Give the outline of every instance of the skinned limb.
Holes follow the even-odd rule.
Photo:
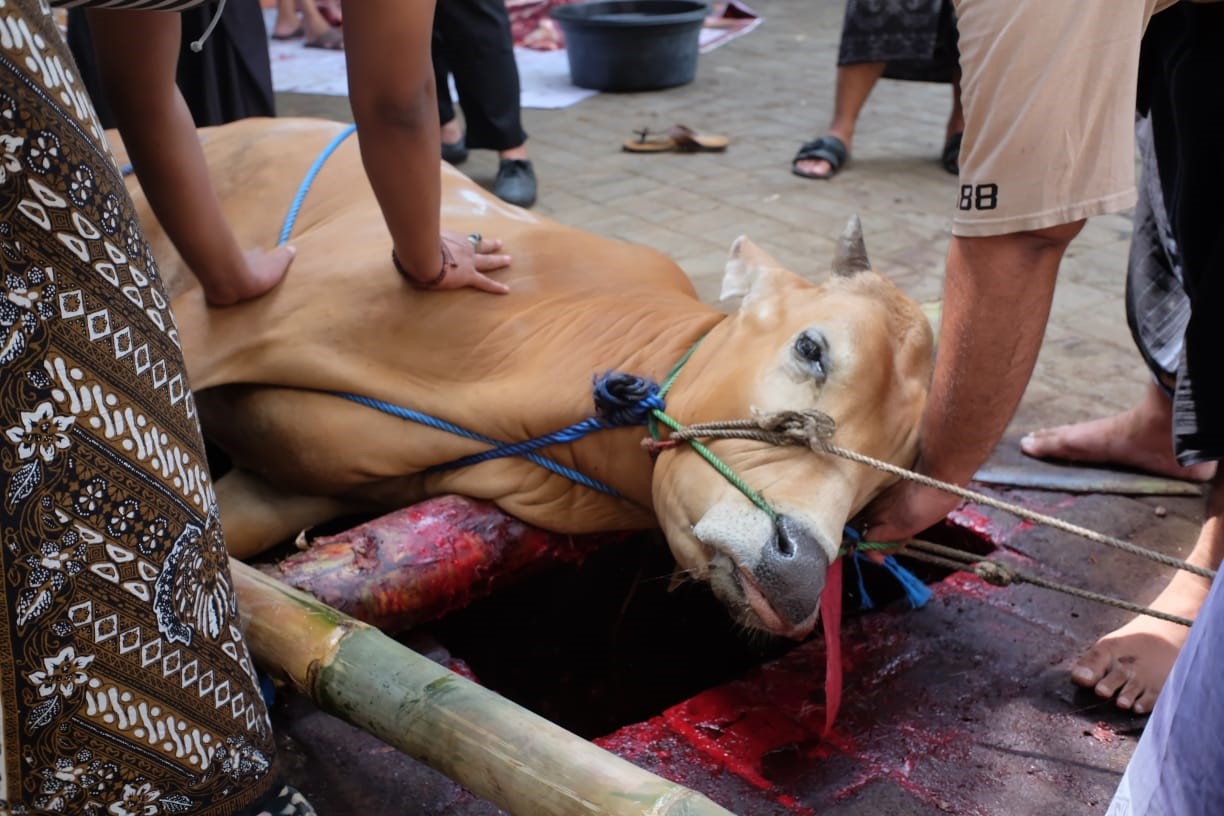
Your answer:
[[[932,385],[920,429],[920,451],[916,471],[958,485],[966,484],[994,449],[1015,412],[1035,364],[1051,306],[1057,272],[1065,249],[1084,223],[1076,222],[1040,230],[989,237],[953,237],[950,244],[944,290],[944,307]],[[873,541],[901,541],[940,521],[960,500],[950,494],[903,479],[871,503],[861,516]]]
[[[838,66],[833,117],[826,131],[828,135],[836,136],[845,144],[848,154],[852,154],[852,142],[858,118],[867,99],[886,68],[886,62],[869,62]],[[829,163],[822,159],[805,159],[796,163],[796,169],[803,174],[819,178],[830,175],[832,169]]]
[[[407,277],[420,284],[432,281],[445,269],[445,274],[435,288],[451,289],[469,286],[493,293],[505,293],[509,288],[484,274],[509,264],[509,256],[498,254],[502,242],[486,239],[476,248],[461,234],[440,232],[439,123],[433,72],[430,56],[434,3],[404,3],[399,0],[364,0],[345,10],[348,76],[352,106],[364,167],[391,234],[394,252]]]
[[[154,214],[199,281],[210,305],[229,305],[264,294],[282,279],[293,257],[293,248],[285,246],[266,253],[261,251],[243,252],[236,242],[214,191],[192,117],[175,82],[181,35],[180,16],[168,12],[91,10],[87,12],[103,84],[130,159]]]

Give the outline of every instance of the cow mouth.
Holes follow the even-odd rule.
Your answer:
[[[740,590],[748,609],[764,629],[774,634],[797,640],[805,638],[815,627],[815,615],[811,621],[796,625],[789,624],[774,608],[757,584],[751,572],[736,564],[731,573],[734,582]]]

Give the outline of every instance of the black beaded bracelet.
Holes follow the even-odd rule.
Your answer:
[[[444,241],[440,243],[442,260],[441,267],[437,275],[429,281],[421,281],[412,276],[399,260],[393,248],[391,254],[391,260],[397,272],[413,286],[420,289],[433,289],[440,285],[449,270],[457,265]]]

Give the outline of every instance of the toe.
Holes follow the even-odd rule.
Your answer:
[[[1126,681],[1119,692],[1117,693],[1116,704],[1118,708],[1126,710],[1133,710],[1138,700],[1142,698],[1146,690],[1145,684],[1139,677],[1131,675]]]
[[[1136,714],[1142,715],[1151,713],[1158,697],[1158,691],[1151,689],[1147,689],[1135,700],[1131,710]]]
[[[1049,451],[1052,434],[1049,429],[1042,429],[1025,434],[1020,440],[1019,445],[1022,452],[1027,455],[1036,458],[1044,457]]]
[[[1105,676],[1112,661],[1110,655],[1099,647],[1094,647],[1083,654],[1076,660],[1071,669],[1071,679],[1077,684],[1086,687],[1096,686]]]
[[[831,165],[826,160],[802,160],[795,163],[795,168],[799,174],[805,176],[812,178],[826,178],[830,175]]]
[[[1133,676],[1131,672],[1114,664],[1094,686],[1095,693],[1102,698],[1111,698],[1131,680]]]

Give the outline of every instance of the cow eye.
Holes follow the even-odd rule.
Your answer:
[[[806,330],[796,338],[793,348],[794,353],[802,365],[821,381],[825,379],[827,375],[828,342],[821,332],[813,330]]]

